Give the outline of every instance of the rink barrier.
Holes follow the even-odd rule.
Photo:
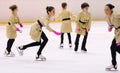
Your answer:
[[[36,21],[30,20],[32,21],[24,21],[21,23],[26,24],[31,24],[35,22]],[[104,21],[104,19],[92,19],[92,21]],[[0,25],[4,25],[8,23],[9,22],[4,21],[2,22],[0,22]],[[61,20],[57,20],[57,21],[52,20],[51,22],[55,23],[56,22],[63,22]],[[75,22],[75,20],[70,20],[73,22]]]

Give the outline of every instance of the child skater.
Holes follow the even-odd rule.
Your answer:
[[[29,44],[18,47],[18,51],[20,55],[23,55],[23,51],[29,47],[38,46],[40,46],[38,52],[37,53],[36,60],[38,60],[39,62],[39,60],[43,61],[47,59],[42,55],[42,51],[46,45],[48,41],[48,39],[46,35],[42,29],[42,27],[46,27],[46,30],[47,28],[50,32],[54,32],[56,35],[60,35],[62,34],[55,31],[49,27],[50,19],[51,17],[55,15],[55,8],[51,6],[49,6],[46,8],[47,14],[47,15],[41,18],[35,22],[31,28],[30,33],[31,38],[36,41]],[[44,42],[41,42],[41,38],[43,41]]]
[[[61,37],[60,48],[63,48],[64,44],[63,46],[64,37],[64,34],[67,33],[69,42],[69,47],[71,48],[72,47],[71,34],[70,33],[72,32],[71,21],[71,17],[73,17],[73,14],[68,10],[67,9],[67,3],[63,2],[62,5],[61,5],[63,10],[61,11],[57,18],[63,19],[62,20],[61,33],[62,31]]]
[[[15,55],[11,50],[13,44],[17,35],[17,32],[15,31],[21,32],[21,30],[15,26],[17,25],[15,24],[19,24],[21,28],[22,27],[23,27],[22,23],[21,23],[17,13],[18,11],[18,7],[15,5],[13,5],[8,8],[12,11],[10,16],[9,19],[8,26],[7,24],[6,31],[6,35],[8,39],[6,51],[5,51],[4,55],[10,57],[14,57]]]
[[[106,4],[105,8],[106,20],[108,23],[108,27],[109,25],[108,30],[110,33],[114,27],[115,29],[115,36],[113,40],[110,48],[111,50],[112,61],[112,65],[109,66],[105,69],[108,70],[117,70],[117,66],[116,55],[117,52],[120,53],[120,13],[114,13],[113,10],[115,7],[114,5],[110,4]]]
[[[83,52],[87,52],[86,45],[88,34],[89,30],[90,32],[91,22],[91,15],[88,11],[89,7],[89,4],[88,3],[84,3],[81,5],[82,11],[83,12],[80,12],[77,16],[76,25],[77,23],[76,29],[77,37],[76,35],[75,46],[74,51],[77,52],[78,50],[79,43],[79,39],[81,35],[84,35],[84,38],[82,44],[81,51]]]

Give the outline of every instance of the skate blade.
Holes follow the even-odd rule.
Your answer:
[[[63,47],[59,47],[59,49],[65,49]]]
[[[120,71],[116,69],[104,69],[107,71],[114,71],[112,72],[116,71]]]
[[[87,51],[81,51],[82,55],[83,54],[87,53]]]
[[[14,56],[4,55],[6,57],[15,57],[15,54]]]
[[[35,59],[35,61],[46,61],[46,59]]]

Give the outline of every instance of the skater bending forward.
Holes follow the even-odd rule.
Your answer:
[[[38,46],[40,46],[38,52],[37,53],[36,60],[42,60],[42,61],[47,59],[42,55],[42,51],[46,45],[48,41],[48,39],[46,35],[42,29],[42,27],[47,27],[45,28],[51,32],[53,32],[57,35],[61,35],[62,34],[55,31],[49,27],[50,19],[51,17],[55,15],[55,8],[51,6],[49,6],[46,8],[47,14],[48,15],[46,15],[35,22],[32,26],[30,31],[30,35],[33,40],[34,40],[36,41],[29,44],[21,46],[20,45],[17,49],[19,54],[22,55],[23,55],[23,51],[29,47]],[[41,41],[42,38],[43,41]]]

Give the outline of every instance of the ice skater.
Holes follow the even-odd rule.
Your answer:
[[[61,37],[60,48],[63,48],[64,46],[64,41],[63,43],[64,39],[64,34],[67,33],[69,42],[69,46],[71,49],[72,45],[71,34],[70,33],[72,32],[71,21],[71,17],[74,18],[73,14],[68,10],[67,9],[67,4],[68,3],[64,2],[60,5],[62,6],[62,10],[59,14],[57,18],[57,19],[61,19],[62,20],[61,33],[62,31]]]
[[[117,65],[116,56],[117,52],[120,53],[120,13],[116,13],[112,10],[116,7],[114,5],[110,4],[106,4],[104,11],[105,11],[106,16],[106,20],[108,23],[108,27],[109,25],[108,30],[110,33],[114,27],[115,29],[115,36],[113,40],[110,48],[111,50],[112,63],[113,64],[109,66],[105,69],[108,70],[117,70]]]
[[[20,32],[22,31],[15,25],[18,24],[21,26],[19,27],[23,27],[23,26],[18,16],[17,11],[18,13],[18,9],[17,5],[13,5],[8,8],[12,11],[10,17],[9,16],[9,21],[6,27],[6,35],[8,39],[7,43],[7,47],[5,52],[4,55],[8,57],[14,57],[15,55],[11,50],[12,47],[16,37],[17,37],[17,31]]]
[[[41,61],[47,60],[45,59],[47,58],[42,55],[42,52],[48,41],[48,39],[46,35],[42,29],[43,27],[47,27],[45,28],[51,32],[53,32],[57,35],[61,35],[61,33],[59,33],[49,27],[49,25],[51,17],[55,15],[55,8],[51,6],[49,6],[46,8],[47,14],[48,15],[46,15],[43,17],[42,17],[34,23],[32,27],[31,26],[30,34],[31,38],[36,42],[33,42],[29,44],[21,46],[20,45],[17,49],[19,54],[22,55],[23,55],[23,51],[29,47],[38,46],[40,46],[36,56],[36,60]],[[41,41],[42,38],[43,41]]]
[[[82,44],[81,51],[83,52],[87,52],[86,45],[88,34],[89,30],[90,32],[91,24],[91,15],[88,11],[89,7],[89,4],[87,3],[83,3],[81,6],[82,12],[80,12],[77,16],[76,25],[77,23],[76,28],[76,32],[77,34],[75,42],[75,46],[74,51],[77,52],[78,51],[79,43],[79,39],[81,35],[84,35],[84,38]]]

